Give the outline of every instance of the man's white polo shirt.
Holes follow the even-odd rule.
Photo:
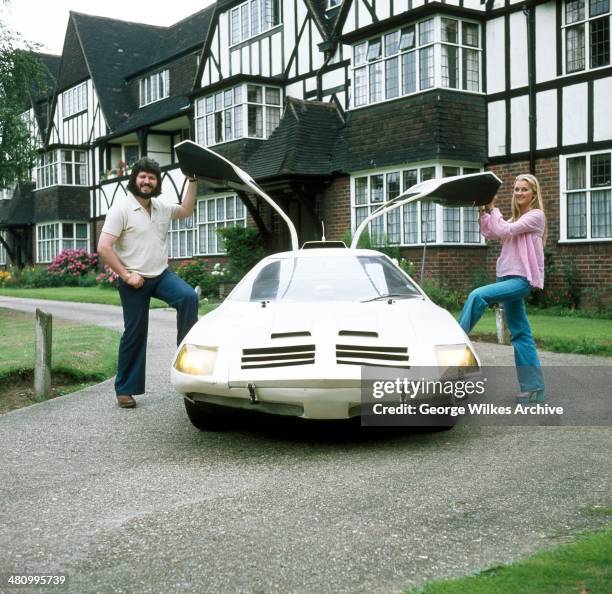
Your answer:
[[[116,199],[106,216],[102,231],[118,238],[112,247],[120,260],[129,272],[135,272],[144,277],[157,277],[168,267],[168,258],[167,235],[171,220],[177,218],[180,210],[180,205],[167,203],[158,198],[151,198],[151,216],[130,192],[125,197]]]

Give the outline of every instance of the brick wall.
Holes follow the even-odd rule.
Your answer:
[[[335,179],[326,191],[322,202],[321,215],[323,221],[325,225],[326,239],[331,240],[343,240],[345,231],[350,230],[351,224],[350,187],[350,179],[347,175]]]
[[[536,173],[541,186],[547,219],[548,238],[545,247],[547,255],[547,266],[545,282],[545,291],[552,296],[556,294],[560,296],[568,290],[568,282],[573,275],[581,291],[581,303],[588,304],[600,300],[612,304],[612,250],[609,243],[559,244],[560,230],[560,207],[559,162],[558,157],[536,160]],[[498,195],[498,204],[505,218],[510,216],[510,205],[514,180],[517,175],[529,171],[529,163],[524,161],[499,165],[494,165],[490,169],[503,180],[503,184]],[[500,248],[498,242],[492,242],[487,251],[487,269],[493,271]],[[575,273],[570,272],[574,267]]]

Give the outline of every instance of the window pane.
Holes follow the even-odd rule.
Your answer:
[[[569,239],[586,238],[586,193],[580,192],[582,193],[576,193],[568,194],[567,199],[567,235]]]
[[[415,168],[411,170],[407,170],[403,172],[403,191],[407,190],[418,182],[418,178],[417,176],[418,172]]]
[[[421,228],[422,240],[426,237],[427,242],[436,242],[436,213],[435,204],[430,202],[420,202],[421,208]]]
[[[381,41],[379,37],[378,39],[369,41],[368,43],[367,60],[370,61],[377,59],[381,57]]]
[[[442,171],[442,177],[449,177],[456,176],[460,174],[460,170],[459,167],[447,166],[443,166]]]
[[[399,33],[400,32],[396,31],[390,34],[384,36],[385,42],[385,56],[393,56],[398,52],[399,48]]]
[[[458,79],[459,75],[458,64],[458,48],[454,46],[442,45],[442,86],[450,88],[458,88]]]
[[[232,109],[227,109],[229,110],[225,110],[223,120],[224,118],[224,137],[226,141],[233,139],[232,132]]]
[[[384,220],[382,216],[380,216],[371,221],[370,226],[370,232],[371,242],[373,246],[378,247],[384,245]]]
[[[248,3],[246,3],[240,7],[241,11],[241,40],[246,40],[249,36],[249,10]]]
[[[394,245],[398,245],[401,241],[400,230],[400,212],[399,208],[398,208],[387,214],[387,240],[390,244]]]
[[[383,175],[374,175],[370,177],[371,184],[370,199],[371,203],[376,203],[383,202],[384,198],[383,189]]]
[[[430,179],[434,179],[436,175],[435,172],[435,167],[426,167],[421,169],[420,175],[421,181],[426,181]]]
[[[460,242],[460,208],[455,208],[443,207],[443,242]]]
[[[396,97],[399,95],[399,57],[386,60],[385,66],[385,75],[386,97],[388,99]]]
[[[420,67],[420,88],[421,90],[433,87],[434,83],[434,68],[433,47],[429,47],[419,51]]]
[[[68,184],[72,185],[74,183],[73,176],[72,166],[70,164],[62,163],[61,169],[62,173],[62,178],[61,182],[64,184]]]
[[[409,244],[418,243],[418,222],[417,218],[418,214],[417,208],[417,204],[414,202],[403,206],[404,232],[404,243]]]
[[[592,68],[608,65],[610,62],[610,37],[609,16],[590,22],[590,45],[591,49],[590,64]]]
[[[600,190],[598,191],[593,191],[591,195],[591,236],[594,238],[607,238],[612,237],[612,192],[609,190]]]
[[[366,207],[360,207],[355,209],[355,217],[356,227],[357,227],[365,220],[369,213],[369,209]]]
[[[243,132],[242,113],[243,109],[241,105],[240,107],[235,107],[233,111],[234,111],[233,115],[234,119],[234,138],[238,138],[243,136]]]
[[[258,105],[248,105],[248,135],[254,137],[263,138],[263,118],[262,107]]]
[[[363,64],[365,61],[367,49],[367,43],[364,42],[359,44],[354,47],[354,64],[357,65]]]
[[[258,35],[261,31],[261,21],[259,9],[260,9],[260,0],[251,0],[250,7],[251,5],[251,11],[250,15],[251,19],[251,36]]]
[[[386,175],[387,187],[387,200],[391,200],[396,197],[400,194],[400,176],[399,172],[393,172]]]
[[[464,225],[464,241],[467,243],[480,243],[479,217],[478,208],[468,207],[463,207]]]
[[[221,111],[214,113],[215,135],[215,143],[223,142],[223,116]]]
[[[224,106],[227,107],[231,106],[233,103],[233,92],[231,89],[224,92]]]
[[[405,94],[416,92],[416,52],[413,51],[402,55],[402,93]]]
[[[79,223],[80,224],[76,224],[76,237],[80,239],[86,239],[87,237],[87,228],[88,228],[87,224],[83,224]]]
[[[594,187],[611,186],[611,157],[610,152],[606,154],[594,155],[591,158],[591,186]]]
[[[401,29],[400,40],[400,50],[414,49],[415,45],[415,29],[414,25]]]
[[[422,45],[433,42],[433,36],[434,30],[433,23],[433,19],[429,19],[420,23],[419,24],[419,45]]]
[[[369,70],[369,100],[371,103],[383,100],[382,91],[382,62],[377,62],[368,66]]]
[[[240,42],[240,26],[239,22],[240,12],[239,8],[237,8],[232,10],[231,15],[231,43],[234,44]]]
[[[464,49],[463,52],[462,68],[463,80],[463,89],[471,91],[479,91],[479,51]]]
[[[566,24],[568,24],[582,20],[585,18],[585,4],[584,0],[566,0]]]
[[[581,70],[585,68],[584,51],[585,42],[584,37],[584,25],[579,25],[579,26],[566,29],[566,68],[567,72],[572,72]]]
[[[367,104],[367,77],[366,68],[362,67],[354,71],[355,93],[355,106],[359,106]]]
[[[586,157],[575,157],[567,160],[567,179],[566,186],[568,190],[581,189],[586,187]]]
[[[479,28],[477,24],[462,22],[462,41],[464,45],[475,47],[479,47]]]
[[[212,113],[214,110],[214,100],[212,96],[210,96],[206,98],[206,113]]]
[[[280,108],[272,107],[266,107],[266,138],[270,135],[278,125],[280,121]]]
[[[274,88],[266,87],[265,92],[266,103],[272,105],[280,105],[281,101],[280,96],[280,89]]]
[[[458,43],[458,21],[454,20],[455,19],[441,18],[441,27],[442,41],[453,43]]]
[[[242,86],[238,86],[234,88],[234,104],[238,104],[242,102]]]
[[[257,103],[262,104],[262,87],[254,85],[247,85],[247,101],[253,103]]]
[[[367,204],[367,186],[368,178],[366,177],[355,178],[355,203],[358,205]]]
[[[234,197],[229,197],[227,198],[226,199],[226,216],[228,220],[233,219],[235,218]]]
[[[590,6],[589,15],[592,17],[607,13],[609,10],[609,0],[590,0]]]
[[[69,238],[74,238],[74,227],[72,223],[63,223],[62,226],[62,236],[64,239]]]

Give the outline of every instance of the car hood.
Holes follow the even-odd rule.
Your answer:
[[[449,312],[424,299],[399,299],[389,303],[385,300],[362,303],[356,302],[266,303],[265,307],[259,302],[226,302],[200,320],[186,337],[185,342],[219,347],[260,348],[290,344],[354,344],[364,340],[369,344],[380,344],[386,346],[407,346],[413,355],[420,351],[427,351],[427,345],[470,343],[465,334]]]

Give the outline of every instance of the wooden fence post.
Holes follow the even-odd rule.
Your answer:
[[[505,325],[504,312],[502,307],[496,305],[495,309],[496,325],[497,340],[499,344],[509,344],[509,337],[508,332]]]
[[[51,373],[52,351],[52,315],[44,312],[37,308],[36,313],[35,333],[36,337],[36,358],[34,374],[34,388],[36,396],[47,398],[51,396]]]

